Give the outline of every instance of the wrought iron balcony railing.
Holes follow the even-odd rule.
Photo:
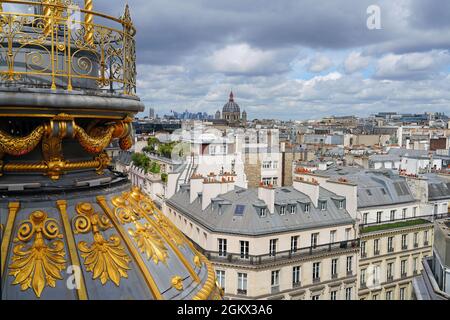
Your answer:
[[[127,6],[122,17],[116,18],[93,11],[93,0],[84,0],[84,9],[80,8],[70,0],[38,0],[32,1],[0,0],[0,86],[10,88],[20,87],[71,90],[78,90],[109,93],[128,96],[134,96],[136,92],[136,73],[135,30]],[[20,12],[7,12],[11,10]]]

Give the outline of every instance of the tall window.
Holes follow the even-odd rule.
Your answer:
[[[402,260],[401,263],[401,275],[402,277],[406,277],[407,275],[407,260]]]
[[[352,229],[350,228],[346,228],[345,231],[345,240],[348,241],[350,240],[351,234]]]
[[[368,224],[368,219],[369,213],[364,213],[363,216],[363,224]]]
[[[223,257],[227,255],[227,239],[218,239],[218,246],[219,256]]]
[[[225,290],[225,271],[223,270],[216,270],[216,275],[219,286],[224,290]]]
[[[311,300],[320,300],[320,293],[319,295],[315,295],[311,296]]]
[[[424,244],[425,246],[428,245],[428,232],[429,234],[428,230],[425,230],[424,233]]]
[[[418,237],[418,232],[414,233],[413,239],[414,243],[414,247],[418,247],[418,242],[419,244]]]
[[[319,233],[315,233],[311,234],[311,246],[312,248],[316,248],[318,244],[318,239]]]
[[[291,205],[290,207],[289,205],[289,213],[291,214],[295,214],[296,212],[296,206],[295,205]]]
[[[418,270],[418,259],[419,258],[415,257],[413,259],[413,270],[414,274],[417,274]]]
[[[275,256],[277,251],[277,245],[278,239],[270,239],[269,248],[269,255],[271,256]]]
[[[338,207],[339,209],[343,209],[344,207],[344,201],[342,200],[341,199],[338,203]]]
[[[330,243],[335,243],[336,241],[336,230],[332,230],[331,232],[330,230]]]
[[[407,245],[407,234],[403,234],[405,235],[402,235],[402,249],[405,250],[406,250],[408,246]]]
[[[322,201],[320,203],[320,209],[321,211],[325,211],[326,209],[326,202]]]
[[[374,266],[372,272],[373,285],[378,285],[380,282],[380,266],[378,265],[376,266]]]
[[[390,215],[390,220],[393,221],[395,220],[396,210],[391,210]]]
[[[346,262],[346,268],[347,274],[351,274],[353,271],[353,258],[352,256],[348,256]]]
[[[406,296],[406,288],[400,288],[400,300],[405,300]]]
[[[247,274],[245,273],[238,273],[238,294],[241,294],[246,295],[247,293]]]
[[[386,291],[386,300],[392,300],[392,290],[388,290],[390,291]]]
[[[367,270],[366,269],[362,269],[361,271],[360,278],[361,287],[365,287],[366,285],[366,274]]]
[[[402,219],[406,219],[407,213],[407,208],[404,208],[402,211]]]
[[[380,240],[379,239],[375,239],[374,242],[374,255],[379,255],[380,251],[379,250],[379,244]]]
[[[271,272],[271,285],[272,289],[278,289],[279,285],[280,270],[276,270]]]
[[[336,258],[334,259],[332,259],[331,264],[331,274],[333,278],[336,277],[337,277],[338,271],[338,259]]]
[[[366,257],[366,241],[361,241],[361,257],[364,257],[362,258]]]
[[[417,207],[414,207],[413,210],[413,217],[416,217],[417,215]]]
[[[337,300],[337,292],[338,291],[334,290],[330,292],[330,300]]]
[[[249,257],[249,241],[240,241],[240,248],[241,258],[244,259],[248,259]]]
[[[382,212],[380,211],[381,212],[377,212],[377,218],[376,222],[379,223],[381,223],[382,219]]]
[[[395,238],[391,237],[388,237],[388,252],[393,252],[394,250],[393,243],[393,239]]]
[[[393,280],[393,276],[394,264],[393,262],[387,264],[387,281],[391,281]]]
[[[297,251],[298,247],[298,242],[299,236],[292,236],[291,239],[291,252],[294,253]]]
[[[293,287],[299,286],[301,282],[301,267],[299,266],[294,266],[292,270],[292,281]]]
[[[316,281],[320,280],[320,262],[315,262],[317,263],[313,263],[313,281]]]
[[[286,213],[286,206],[281,206],[280,209],[280,215],[285,215]]]
[[[306,204],[305,205],[305,213],[309,213],[310,211],[310,204],[308,203]]]
[[[351,288],[346,288],[345,293],[346,291],[346,300],[352,300],[352,288],[350,287]]]
[[[267,216],[267,213],[268,209],[266,208],[260,208],[259,211],[260,217],[263,218]]]

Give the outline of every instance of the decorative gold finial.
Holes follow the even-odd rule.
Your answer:
[[[93,0],[85,0],[85,10],[90,12],[85,12],[85,41],[89,46],[93,46],[94,44],[94,39],[93,14],[91,13],[93,10]]]

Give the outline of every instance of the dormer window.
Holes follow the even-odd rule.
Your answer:
[[[320,201],[319,206],[320,206],[320,210],[323,211],[325,211],[327,209],[327,205],[326,201]]]
[[[280,215],[285,215],[286,213],[286,206],[281,206],[280,209]]]
[[[344,200],[340,200],[338,203],[338,208],[340,209],[344,209]]]
[[[296,212],[296,206],[295,205],[291,205],[289,208],[290,215],[291,214],[295,214]]]
[[[260,208],[259,210],[259,214],[261,218],[263,218],[267,216],[267,208]]]
[[[311,204],[307,203],[305,205],[305,213],[309,213],[310,211],[310,205]]]

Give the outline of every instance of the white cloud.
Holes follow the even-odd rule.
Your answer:
[[[365,68],[369,65],[370,61],[370,58],[362,55],[361,52],[358,52],[352,51],[345,60],[344,62],[344,66],[345,72],[350,74],[361,70]]]
[[[316,55],[315,57],[310,60],[308,66],[307,64],[307,69],[309,72],[316,73],[322,72],[328,69],[333,66],[333,62],[327,57],[323,55]]]

